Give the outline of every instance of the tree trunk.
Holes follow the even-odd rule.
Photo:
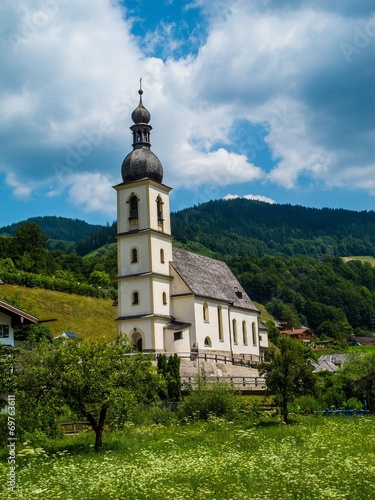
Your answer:
[[[102,438],[108,406],[104,404],[101,408],[100,415],[98,421],[98,423],[92,414],[83,409],[81,409],[82,412],[86,417],[95,433],[95,446],[94,448],[96,452],[100,451],[102,447]]]
[[[96,452],[100,451],[102,447],[102,441],[103,427],[99,427],[97,426],[95,430],[95,448],[94,448]]]
[[[283,421],[287,424],[289,423],[289,419],[288,404],[287,400],[284,396],[282,399],[281,406]]]

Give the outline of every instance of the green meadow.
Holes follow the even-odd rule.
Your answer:
[[[93,436],[91,432],[54,440],[48,440],[41,446],[21,444],[17,447],[16,492],[7,492],[6,478],[9,470],[3,453],[0,465],[0,497],[6,499],[88,499],[155,500],[174,499],[178,500],[293,499],[375,499],[375,417],[315,417],[298,417],[290,426],[271,420],[258,424],[236,424],[217,418],[184,424],[142,426],[128,425],[120,432],[105,432],[103,449],[99,454],[92,451]]]

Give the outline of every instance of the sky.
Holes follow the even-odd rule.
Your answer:
[[[0,54],[1,64],[0,99],[0,227],[36,216],[53,215],[80,219],[97,225],[116,220],[116,193],[111,187],[121,182],[121,163],[132,148],[131,113],[139,103],[139,79],[142,78],[143,102],[151,114],[151,148],[164,165],[163,183],[171,187],[171,209],[175,211],[214,199],[244,197],[273,203],[358,210],[375,210],[375,108],[374,104],[375,62],[375,5],[371,0],[19,0],[2,0],[0,7]]]

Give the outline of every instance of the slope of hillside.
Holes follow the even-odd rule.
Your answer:
[[[99,230],[104,226],[98,225],[93,225],[81,220],[54,216],[46,216],[42,217],[33,217],[26,220],[28,222],[37,224],[48,238],[56,240],[72,241],[77,242],[86,237]],[[6,234],[11,236],[15,234],[17,228],[20,223],[16,223],[0,228],[0,235]]]
[[[113,301],[108,299],[98,299],[36,288],[31,288],[9,285],[1,285],[0,290],[0,296],[3,298],[11,298],[17,301],[21,308],[42,320],[51,319],[57,320],[45,324],[51,331],[54,336],[58,336],[64,331],[72,331],[87,341],[94,341],[100,338],[104,338],[108,340],[114,339],[116,335],[116,309],[113,305]]]
[[[288,205],[270,204],[252,200],[234,199],[212,201],[171,214],[172,234],[177,242],[185,248],[208,255],[234,256],[246,256],[283,255],[289,257],[295,255],[309,255],[319,259],[328,254],[341,256],[358,255],[375,256],[375,211],[358,212],[341,209],[319,209]],[[50,241],[49,247],[70,251],[74,249],[81,257],[105,245],[116,242],[116,224],[101,226],[91,225],[81,221],[59,217],[38,217],[27,220],[37,223],[47,236],[58,242]],[[14,234],[15,225],[0,228],[0,234]],[[62,241],[70,242],[65,246]]]
[[[318,209],[299,206],[270,204],[246,199],[234,199],[229,201],[221,200],[213,201],[172,214],[172,233],[177,241],[187,245],[193,242],[201,244],[207,249],[222,255],[256,256],[273,255],[308,255],[321,259],[325,254],[342,256],[353,255],[375,255],[375,211],[358,212],[341,209]]]

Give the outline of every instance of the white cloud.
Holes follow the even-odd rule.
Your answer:
[[[370,23],[368,2],[331,2],[304,0],[295,1],[195,0],[185,5],[201,8],[208,20],[207,40],[197,54],[178,59],[165,57],[165,61],[142,52],[138,40],[131,33],[131,20],[127,11],[111,0],[53,0],[36,3],[31,0],[5,0],[2,4],[5,37],[0,43],[0,58],[4,83],[0,95],[0,130],[2,137],[0,172],[6,172],[6,182],[18,196],[31,196],[34,190],[47,189],[50,197],[55,197],[67,190],[72,203],[107,214],[108,184],[119,182],[122,158],[131,150],[130,115],[137,103],[138,78],[143,76],[144,102],[152,114],[152,148],[164,165],[166,182],[176,187],[227,186],[237,183],[266,183],[290,189],[297,187],[302,177],[326,186],[357,188],[374,194],[375,165],[372,157],[374,144],[372,73],[372,50],[375,43],[375,31]],[[246,156],[252,141],[236,143],[235,127],[238,120],[261,126],[266,131],[265,142],[274,161],[274,167],[262,165],[260,156],[254,159]],[[165,35],[172,50],[180,45],[172,21],[144,33],[150,51]],[[342,49],[344,43],[354,46],[350,64]],[[358,29],[367,36],[359,48]]]
[[[227,195],[222,198],[225,200],[230,200],[234,199],[243,198],[245,199],[259,201],[271,204],[276,204],[276,201],[268,197],[261,195],[255,195],[249,194],[241,196],[228,193]]]
[[[108,203],[108,200],[114,199],[113,191],[112,187],[113,183],[106,175],[85,173],[85,174],[74,175],[70,180],[69,197],[69,201],[76,206],[83,206],[86,212],[99,211],[115,218],[116,212],[116,207],[115,203]]]

